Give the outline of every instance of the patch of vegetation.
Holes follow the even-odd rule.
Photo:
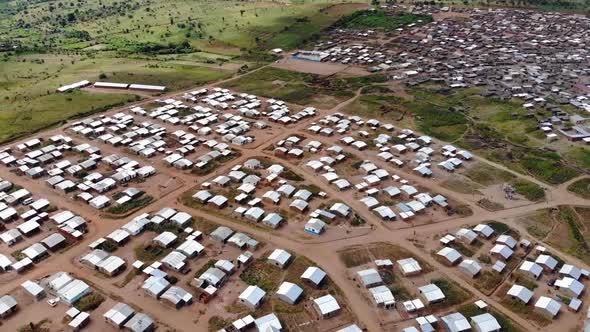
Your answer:
[[[359,29],[373,29],[394,30],[412,24],[420,25],[432,22],[433,18],[429,15],[424,15],[408,13],[400,13],[393,15],[381,10],[366,10],[362,11],[358,11],[352,14],[345,16],[336,22],[334,26],[338,28]]]
[[[542,200],[545,198],[545,192],[543,188],[536,184],[528,181],[521,180],[514,182],[514,188],[517,193],[522,195],[528,200],[534,202]]]
[[[150,204],[153,200],[152,196],[147,195],[142,197],[131,200],[125,203],[110,207],[106,211],[109,213],[119,215],[124,214],[130,211],[144,207]]]
[[[30,322],[27,324],[18,328],[16,332],[48,332],[51,330],[44,325],[48,325],[51,321],[47,319],[43,319],[37,323]]]
[[[231,325],[232,321],[224,319],[218,316],[213,316],[209,319],[208,324],[208,331],[213,332],[215,332],[223,329]]]
[[[585,199],[590,199],[590,178],[585,178],[576,181],[570,184],[567,188],[567,190]]]
[[[259,258],[250,264],[240,275],[240,279],[249,285],[256,285],[268,292],[276,290],[281,282],[282,273],[281,269],[267,262],[266,258]]]
[[[262,69],[228,82],[222,84],[223,87],[266,97],[279,99],[291,103],[302,105],[316,105],[329,108],[353,96],[353,92],[330,86],[329,78],[327,82],[318,75],[297,72],[271,67],[266,67]]]
[[[492,309],[484,310],[479,308],[473,304],[467,304],[460,307],[456,310],[462,314],[469,319],[474,316],[481,315],[487,313],[489,313],[495,317],[501,327],[503,332],[524,332],[525,330],[512,321],[512,320],[500,312],[496,310]]]
[[[151,263],[164,257],[169,251],[160,247],[155,245],[150,244],[148,245],[141,245],[137,246],[134,250],[136,259],[141,261],[147,264],[151,264]]]
[[[538,324],[542,326],[546,326],[552,323],[550,319],[534,311],[532,306],[527,305],[516,299],[512,299],[510,296],[506,296],[501,302],[501,304],[511,311],[517,314],[525,319],[533,321]]]
[[[447,307],[457,305],[463,303],[471,298],[471,294],[466,291],[453,281],[444,279],[434,279],[430,281],[440,288],[445,295],[445,299],[441,303],[437,303],[432,306],[436,307]]]
[[[79,300],[75,305],[76,308],[81,311],[85,311],[87,312],[92,311],[98,308],[105,300],[104,296],[96,292],[87,295]]]
[[[503,278],[502,274],[494,271],[489,271],[485,270],[487,271],[483,271],[477,279],[477,286],[480,287],[483,291],[488,292],[493,291],[502,282]]]

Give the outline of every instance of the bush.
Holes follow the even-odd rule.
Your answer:
[[[75,306],[78,310],[83,311],[91,311],[99,307],[101,303],[105,301],[105,299],[101,294],[97,293],[93,293],[84,297],[77,302]]]

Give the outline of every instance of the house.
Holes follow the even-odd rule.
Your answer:
[[[422,296],[426,302],[427,303],[431,304],[432,303],[436,303],[444,300],[445,296],[441,289],[436,285],[434,284],[429,284],[418,288],[419,291]]]
[[[469,229],[464,228],[460,228],[456,233],[456,238],[462,239],[465,243],[469,244],[473,243],[476,239],[477,238],[477,234],[473,231]]]
[[[299,299],[303,293],[303,289],[297,285],[289,282],[283,282],[279,287],[276,293],[278,298],[283,301],[287,303],[292,305],[296,303]]]
[[[262,221],[265,225],[269,226],[274,229],[278,228],[281,224],[283,221],[283,217],[280,215],[276,213],[270,213],[264,217]]]
[[[441,321],[443,326],[445,327],[447,331],[452,332],[458,332],[469,331],[471,330],[471,326],[466,318],[460,313],[451,313],[451,314],[441,317]]]
[[[490,254],[493,256],[500,258],[504,260],[508,260],[512,257],[513,253],[512,249],[506,245],[502,244],[497,244],[490,250]]]
[[[17,302],[12,296],[8,295],[3,295],[5,296],[0,297],[0,318],[5,318],[9,316],[17,310]]]
[[[526,274],[527,274],[535,279],[539,279],[543,271],[543,268],[539,265],[534,262],[528,261],[524,261],[519,268],[519,272],[520,271]]]
[[[326,276],[326,274],[324,271],[317,267],[308,267],[301,276],[301,280],[302,279],[307,282],[311,285],[317,288],[318,287],[322,284]]]
[[[121,258],[113,255],[99,262],[96,266],[100,272],[110,277],[114,276],[121,272],[125,269],[126,265],[125,261]]]
[[[224,226],[220,226],[211,233],[210,236],[212,239],[216,241],[225,243],[231,236],[234,232],[234,231],[229,228]]]
[[[373,299],[377,306],[382,307],[386,309],[395,308],[395,300],[393,294],[390,289],[386,286],[382,285],[377,287],[369,288],[369,292],[370,292]]]
[[[270,313],[255,320],[254,323],[258,331],[263,331],[265,332],[269,331],[278,332],[282,332],[283,328],[278,318],[274,313]]]
[[[110,309],[103,315],[103,318],[110,324],[117,328],[121,328],[133,315],[135,311],[132,307],[124,303],[118,302]]]
[[[475,316],[471,317],[471,322],[476,332],[500,332],[501,328],[499,323],[494,316],[489,313],[485,313]]]
[[[177,251],[172,251],[166,255],[161,261],[161,263],[165,265],[167,268],[183,273],[185,273],[188,266],[186,265],[186,261],[187,257],[183,254]]]
[[[21,284],[21,287],[28,293],[37,301],[43,298],[46,294],[44,289],[39,284],[34,282],[30,280],[27,280]]]
[[[480,235],[482,237],[486,239],[490,238],[493,234],[494,232],[493,228],[488,225],[484,224],[477,224],[473,229],[473,231]]]
[[[291,258],[291,254],[290,254],[286,251],[282,249],[275,249],[268,257],[267,259],[270,263],[283,269],[289,264]]]
[[[65,246],[66,242],[66,238],[61,234],[59,233],[53,233],[47,237],[42,240],[41,239],[41,243],[51,251],[55,251]]]
[[[183,254],[189,258],[192,258],[200,255],[204,252],[205,248],[205,247],[198,242],[194,240],[190,239],[187,239],[181,244],[176,248],[177,251]]]
[[[511,296],[513,299],[517,299],[524,303],[524,304],[528,304],[533,296],[534,292],[525,287],[520,285],[515,284],[508,290],[507,294]]]
[[[167,248],[173,245],[173,243],[177,240],[178,236],[173,233],[168,231],[165,231],[158,235],[153,239],[153,243],[163,248]]]
[[[559,271],[559,275],[562,277],[570,277],[574,279],[579,280],[582,275],[582,271],[578,268],[570,264],[564,264],[560,270]]]
[[[193,296],[188,292],[182,288],[177,286],[171,286],[162,294],[160,298],[177,309],[183,306],[191,304],[193,300]]]
[[[109,254],[103,250],[99,249],[95,249],[89,253],[81,258],[80,262],[92,268],[96,268],[98,264],[109,256]]]
[[[325,319],[333,316],[337,314],[341,309],[336,299],[331,295],[326,295],[319,298],[313,299],[315,309],[316,309],[321,317]]]
[[[551,256],[544,254],[540,254],[535,261],[535,263],[536,263],[542,267],[545,271],[549,272],[553,272],[557,266],[558,263],[556,259]]]
[[[255,309],[259,307],[264,299],[266,292],[257,286],[249,285],[239,296],[239,301],[246,306],[251,309]]]
[[[312,218],[305,224],[304,228],[305,232],[307,232],[316,235],[320,235],[324,230],[326,225],[325,221],[324,223],[321,219],[314,218]]]
[[[501,234],[495,241],[495,243],[503,244],[511,248],[512,249],[514,249],[517,243],[517,242],[512,236],[504,234]]]
[[[566,295],[566,296],[571,297],[578,298],[583,292],[585,287],[582,283],[575,279],[570,277],[565,277],[555,281],[554,286],[559,289],[559,291]]]
[[[207,284],[217,288],[221,286],[226,280],[227,274],[223,271],[218,268],[214,267],[210,267],[212,268],[207,269],[202,275],[198,277],[198,280],[205,281],[206,283]]]
[[[157,299],[161,296],[161,294],[171,285],[164,277],[160,276],[151,276],[143,283],[142,288],[147,294]]]
[[[44,246],[39,243],[35,243],[30,246],[23,250],[22,249],[22,254],[23,254],[34,262],[38,262],[39,261],[48,255],[47,250]]]
[[[458,265],[458,269],[462,272],[471,277],[474,278],[479,275],[482,269],[481,265],[476,261],[471,259],[465,259]]]
[[[152,332],[155,328],[155,324],[152,318],[147,315],[143,313],[136,313],[127,323],[123,324],[126,329],[132,332]]]
[[[448,247],[443,248],[437,252],[437,255],[442,257],[443,258],[445,263],[451,266],[454,265],[458,264],[462,259],[462,257],[460,253],[456,250],[452,248]]]
[[[374,269],[370,269],[362,270],[357,272],[357,274],[363,286],[367,288],[378,286],[384,283],[378,271]]]
[[[559,313],[561,308],[561,304],[557,301],[551,298],[545,296],[541,296],[535,304],[535,310],[545,316],[552,319],[556,317]]]
[[[88,285],[83,281],[78,279],[74,279],[57,290],[57,294],[61,301],[69,305],[72,305],[92,291],[89,285]]]
[[[418,261],[417,261],[413,258],[405,258],[407,259],[402,259],[397,261],[398,266],[403,275],[407,277],[412,276],[419,275],[422,271],[422,269]]]

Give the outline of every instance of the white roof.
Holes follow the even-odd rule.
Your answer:
[[[291,257],[291,254],[290,254],[286,251],[282,249],[275,249],[268,257],[268,259],[276,262],[280,264],[281,265],[285,265]]]
[[[471,320],[473,324],[479,332],[491,332],[500,331],[501,327],[496,318],[489,313],[485,313],[483,314],[471,317]]]
[[[303,292],[303,289],[297,285],[293,283],[287,282],[283,282],[279,287],[276,293],[278,295],[279,295],[283,296],[287,298],[292,302],[296,302]]]
[[[582,293],[584,289],[584,285],[580,282],[573,278],[569,277],[564,277],[563,279],[557,280],[555,282],[555,286],[561,288],[559,289],[564,289],[568,290],[578,296]]]
[[[526,304],[527,303],[529,302],[532,297],[534,293],[526,287],[519,285],[516,284],[511,287],[507,293],[509,295],[515,297],[519,299]]]
[[[556,259],[551,256],[543,254],[541,255],[539,255],[535,261],[537,263],[545,266],[551,270],[554,270],[558,263]]]
[[[402,259],[397,261],[397,263],[404,274],[411,274],[419,272],[422,270],[420,264],[413,258],[405,258],[407,259]]]
[[[559,272],[560,274],[569,276],[577,280],[581,277],[581,273],[582,274],[580,269],[570,264],[564,264],[560,270]]]
[[[132,307],[127,304],[119,302],[115,305],[103,315],[104,318],[112,322],[117,325],[120,325],[132,316],[135,312]]]
[[[447,247],[445,247],[438,251],[437,255],[444,257],[450,262],[453,263],[462,258],[461,254],[458,251],[453,248]]]
[[[371,268],[371,269],[362,270],[357,272],[358,275],[361,280],[361,281],[365,287],[368,287],[377,284],[382,283],[383,281],[380,275],[376,269]]]
[[[439,287],[434,284],[430,284],[417,288],[420,292],[429,303],[436,302],[444,299],[445,297],[444,293],[442,291]]]
[[[561,304],[555,300],[551,298],[545,296],[541,296],[537,301],[535,304],[535,307],[541,309],[545,311],[553,316],[557,315],[561,307]]]
[[[266,292],[257,286],[250,285],[239,295],[239,299],[253,306],[257,306],[264,297],[266,294]]]
[[[331,295],[325,295],[325,296],[315,299],[314,302],[316,304],[320,311],[322,315],[327,315],[334,312],[339,310],[341,308],[340,307],[336,299]]]
[[[282,331],[282,326],[279,319],[278,318],[274,313],[269,313],[271,314],[266,315],[255,320],[254,324],[255,324],[259,332],[267,332]]]
[[[44,292],[44,290],[40,285],[36,283],[31,281],[32,280],[27,280],[21,284],[21,288],[22,287],[29,293],[34,296],[36,296]]]
[[[302,279],[305,279],[310,281],[317,285],[319,285],[322,281],[325,278],[326,274],[324,271],[317,267],[311,266],[313,267],[308,267],[305,271],[301,276]]]
[[[533,274],[538,277],[542,272],[543,271],[542,267],[534,262],[528,261],[524,261],[521,265],[519,269]]]
[[[507,259],[511,257],[513,253],[513,250],[508,247],[507,245],[501,244],[497,244],[489,251],[493,254],[497,254],[500,255],[505,259]]]

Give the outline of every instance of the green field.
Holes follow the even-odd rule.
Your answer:
[[[401,28],[410,24],[421,25],[432,22],[433,18],[429,15],[421,15],[409,13],[401,13],[393,15],[381,10],[365,10],[363,11],[358,11],[349,15],[346,15],[335,23],[336,26],[341,28],[360,29],[373,29],[394,30]]]
[[[386,78],[382,75],[373,75],[361,77],[324,77],[317,75],[292,71],[270,67],[267,67],[247,75],[223,84],[222,86],[226,88],[233,89],[239,92],[244,92],[271,98],[277,98],[287,102],[306,106],[311,105],[323,108],[331,108],[342,102],[354,97],[355,91],[368,84],[382,81]]]
[[[177,91],[230,77],[236,73],[256,68],[275,59],[266,50],[277,47],[290,49],[318,38],[320,32],[343,16],[368,6],[368,1],[294,0],[239,1],[235,0],[174,0],[163,2],[140,0],[125,2],[110,0],[81,0],[76,2],[28,1],[7,0],[0,2],[0,110],[5,111],[0,117],[4,120],[0,126],[0,142],[36,130],[76,115],[84,114],[128,101],[136,97],[119,95],[90,96],[86,93],[59,96],[54,91],[60,86],[83,80],[166,85],[169,91]],[[284,91],[286,95],[299,92],[296,86],[292,91]]]
[[[567,190],[585,199],[590,199],[590,178],[585,178],[576,181],[572,183],[568,186]]]

